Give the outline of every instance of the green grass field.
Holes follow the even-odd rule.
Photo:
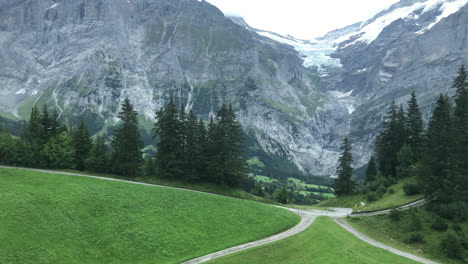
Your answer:
[[[337,264],[341,263],[346,264],[356,263],[363,264],[374,263],[378,264],[387,263],[395,264],[402,263],[417,263],[410,260],[393,254],[382,249],[371,246],[365,242],[360,240],[339,226],[331,219],[327,217],[319,217],[307,230],[294,236],[269,244],[244,251],[215,260],[209,263],[237,264],[240,263],[246,264],[263,263],[286,263],[290,264],[311,263],[332,263]]]
[[[262,238],[294,226],[301,219],[293,213],[267,205],[250,201],[179,190],[72,176],[58,175],[11,169],[0,169],[0,263],[176,263],[239,244]]]
[[[319,206],[330,207],[342,207],[353,208],[355,212],[362,212],[380,210],[397,207],[423,198],[423,195],[414,195],[410,196],[406,195],[403,189],[403,186],[406,181],[411,179],[405,179],[390,187],[387,189],[391,189],[395,192],[391,194],[388,190],[382,198],[376,201],[371,203],[367,203],[365,195],[361,194],[337,197],[323,201]],[[361,201],[365,203],[365,205],[361,205]]]
[[[384,215],[368,217],[350,218],[346,219],[348,223],[358,230],[362,233],[374,239],[383,243],[407,252],[435,260],[441,263],[457,264],[466,263],[460,260],[449,259],[441,249],[440,242],[446,234],[446,231],[437,231],[431,228],[434,219],[433,215],[422,208],[412,211],[404,211],[401,216],[400,220],[396,221],[390,219],[389,215]],[[409,242],[409,237],[414,233],[420,233],[423,237],[423,243],[413,243]],[[457,233],[462,236],[468,232],[468,223],[466,222],[459,225],[463,230]],[[412,212],[419,219],[421,226],[419,231],[415,231],[415,227]],[[454,223],[447,222],[449,225],[449,229],[453,228]]]
[[[258,175],[257,176],[256,174],[255,179],[257,182],[269,183],[278,182],[278,180],[276,179],[271,178],[266,176]]]

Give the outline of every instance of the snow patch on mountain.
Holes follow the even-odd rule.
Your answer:
[[[373,22],[369,23],[364,22],[359,32],[350,34],[342,38],[345,39],[349,39],[352,37],[361,35],[353,41],[342,47],[344,48],[360,42],[369,44],[376,40],[377,38],[383,30],[385,28],[398,19],[403,19],[407,20],[410,19],[415,20],[419,18],[418,10],[422,10],[421,14],[438,9],[441,13],[430,25],[419,31],[416,33],[423,33],[431,28],[443,19],[458,11],[462,7],[468,3],[468,0],[430,0],[423,2],[419,2],[409,6],[398,8],[377,18]]]

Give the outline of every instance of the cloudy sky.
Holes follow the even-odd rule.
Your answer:
[[[323,35],[332,30],[344,27],[351,24],[365,20],[371,17],[380,11],[399,1],[400,0],[206,0],[215,5],[226,14],[242,16],[252,27],[273,31],[282,34],[290,34],[298,38],[307,39],[312,39]]]

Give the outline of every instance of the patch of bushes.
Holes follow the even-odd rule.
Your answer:
[[[422,229],[422,224],[421,220],[418,216],[416,212],[416,210],[411,209],[410,211],[410,215],[409,230],[412,231],[421,231]]]
[[[449,232],[441,241],[440,246],[443,252],[450,258],[461,259],[463,254],[463,249],[462,244],[458,238],[456,236],[454,232]]]
[[[414,243],[423,243],[424,241],[424,236],[419,232],[413,232],[415,233],[410,233],[407,239],[407,243],[413,244]]]
[[[446,231],[448,227],[448,225],[442,218],[438,217],[437,216],[435,221],[431,226],[432,228],[438,231]]]
[[[415,195],[420,193],[420,189],[419,184],[415,181],[411,181],[409,182],[408,182],[403,185],[403,189],[407,196],[408,195]]]
[[[402,214],[399,210],[395,209],[392,209],[390,212],[389,216],[392,221],[399,221],[401,218],[401,214]]]
[[[449,204],[439,203],[431,204],[430,209],[438,215],[446,219],[448,219],[460,222],[465,221],[468,219],[468,208],[465,203],[461,201],[456,201],[458,202],[447,203]]]

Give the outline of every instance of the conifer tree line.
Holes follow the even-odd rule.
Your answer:
[[[243,131],[231,106],[223,105],[211,120],[208,126],[191,111],[187,114],[183,105],[178,110],[172,98],[167,106],[156,112],[155,135],[159,140],[156,146],[156,157],[144,161],[143,156],[143,145],[138,124],[138,114],[127,97],[122,104],[118,117],[122,121],[111,137],[110,144],[106,144],[106,139],[101,135],[92,136],[86,124],[82,119],[77,127],[71,124],[66,125],[60,121],[58,112],[54,109],[50,115],[50,110],[46,104],[40,110],[34,105],[31,111],[31,115],[21,137],[12,136],[9,132],[0,128],[0,164],[12,165],[36,168],[59,169],[73,169],[92,172],[117,174],[133,180],[139,176],[155,177],[172,180],[212,182],[228,186],[239,186],[246,176],[246,163],[243,153],[244,136]]]
[[[404,189],[407,194],[422,193],[435,204],[439,206],[456,203],[460,210],[464,211],[468,202],[468,109],[467,74],[465,69],[462,65],[452,86],[456,91],[454,98],[441,94],[438,98],[426,130],[424,130],[422,116],[416,99],[416,95],[413,91],[405,111],[404,106],[398,106],[392,102],[383,123],[383,130],[377,137],[375,148],[375,156],[371,158],[368,165],[364,190],[368,195],[368,200],[379,199],[385,192],[385,188],[394,183],[399,179],[412,177],[415,181],[405,184]]]

